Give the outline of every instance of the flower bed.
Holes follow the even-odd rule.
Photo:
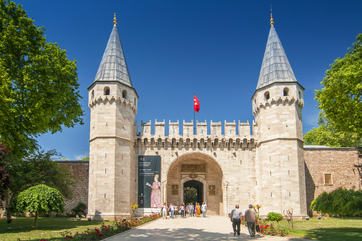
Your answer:
[[[141,219],[135,219],[118,221],[114,221],[112,225],[106,225],[103,223],[99,228],[89,229],[81,233],[77,232],[73,233],[69,231],[65,231],[61,232],[62,237],[63,235],[63,240],[85,240],[83,241],[92,240],[101,240],[123,232],[130,229],[154,220],[161,216],[158,214],[151,214],[153,215],[145,216]],[[43,239],[42,241],[48,241]]]
[[[289,228],[284,225],[280,224],[282,223],[278,221],[270,221],[264,220],[255,224],[259,225],[260,234],[266,235],[270,235],[274,236],[276,235],[280,236],[284,236],[289,233]]]

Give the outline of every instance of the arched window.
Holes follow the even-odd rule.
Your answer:
[[[94,97],[94,90],[92,90],[91,95],[92,100]]]
[[[134,104],[136,107],[137,102],[136,104],[136,98],[134,98]]]
[[[269,91],[265,92],[264,95],[266,100],[270,99],[270,95]]]
[[[109,87],[105,87],[104,90],[104,95],[110,95],[110,88]]]
[[[286,86],[286,88],[284,88],[283,92],[283,96],[288,96],[289,94],[289,90]]]
[[[302,93],[299,89],[299,98],[302,99]]]
[[[127,99],[127,92],[128,91],[124,90],[122,92],[122,98]]]

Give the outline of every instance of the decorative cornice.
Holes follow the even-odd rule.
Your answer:
[[[97,97],[99,98],[93,98],[89,104],[89,108],[91,108],[96,105],[102,103],[106,105],[107,104],[112,104],[115,102],[120,105],[124,105],[125,107],[129,107],[136,115],[137,113],[137,109],[133,102],[127,101],[126,99],[119,97],[117,99],[113,96],[108,97],[108,96],[103,97],[101,96]]]
[[[215,137],[217,138],[205,137],[207,138],[200,137],[182,138],[184,137],[175,138],[151,136],[152,137],[145,137],[137,136],[135,142],[135,147],[158,148],[164,148],[193,149],[214,149],[221,148],[234,149],[246,149],[255,148],[257,142],[253,138],[249,139],[237,137],[235,138]]]
[[[300,107],[303,108],[304,106],[304,100],[302,99],[296,99],[293,97],[289,99],[288,96],[284,96],[286,97],[280,97],[277,99],[272,98],[263,102],[261,102],[256,106],[254,107],[253,111],[253,115],[255,116],[262,110],[260,109],[264,109],[269,106],[270,107],[274,105],[279,105],[284,103],[288,104],[292,104],[294,103]]]

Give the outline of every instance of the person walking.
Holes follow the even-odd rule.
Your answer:
[[[190,216],[193,217],[195,212],[195,208],[192,202],[190,205]]]
[[[233,229],[234,235],[235,237],[237,233],[240,237],[240,226],[242,215],[241,209],[240,211],[239,209],[239,205],[237,204],[236,203],[235,207],[236,208],[231,211],[231,221],[233,224]]]
[[[201,208],[199,203],[196,203],[196,215],[198,218],[201,214]]]
[[[166,218],[167,220],[167,212],[168,208],[166,204],[165,202],[162,207],[163,220],[164,219]]]
[[[255,237],[255,224],[257,220],[256,212],[255,211],[252,204],[249,204],[249,209],[245,211],[245,220],[247,223],[248,230],[250,234],[250,237]]]
[[[171,218],[175,219],[174,218],[174,214],[175,208],[173,204],[171,202],[170,204],[169,209],[171,213]]]
[[[184,203],[182,203],[180,207],[181,214],[181,218],[184,218],[185,216],[185,210]]]
[[[191,215],[191,210],[190,212],[191,206],[191,205],[189,202],[186,209],[186,215],[187,213],[190,217]]]
[[[203,217],[206,217],[207,205],[206,206],[205,202],[203,202],[201,208],[201,212],[202,210]]]

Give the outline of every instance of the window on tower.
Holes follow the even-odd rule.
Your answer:
[[[127,92],[128,91],[124,90],[122,92],[122,98],[127,99]]]
[[[104,95],[110,95],[110,88],[109,87],[105,87],[104,90]]]
[[[289,90],[286,86],[286,88],[284,88],[283,92],[283,96],[288,96],[289,94]]]
[[[266,100],[270,99],[270,95],[269,91],[265,92],[264,95]]]
[[[92,90],[91,95],[92,100],[94,97],[94,90]]]

